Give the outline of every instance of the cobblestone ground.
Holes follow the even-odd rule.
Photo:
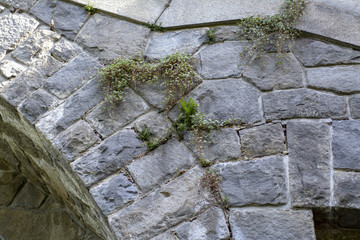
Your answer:
[[[33,174],[27,174],[25,163],[13,164],[9,158],[0,160],[0,197],[0,217],[0,238],[15,239],[9,229],[11,224],[2,224],[2,209],[22,207],[23,196],[36,195],[28,208],[45,209],[47,191],[64,197],[68,207],[83,228],[89,228],[93,234],[81,229],[69,237],[52,239],[239,239],[315,239],[314,217],[318,218],[327,211],[339,213],[333,223],[343,236],[359,237],[360,198],[360,76],[360,18],[356,11],[360,9],[360,4],[318,0],[310,1],[298,26],[306,35],[296,40],[280,65],[277,54],[268,52],[260,58],[250,59],[243,55],[248,43],[240,38],[235,21],[250,15],[270,15],[278,11],[282,1],[263,0],[256,4],[252,1],[236,4],[229,0],[213,1],[163,0],[159,1],[125,0],[115,5],[112,1],[92,1],[98,12],[90,16],[83,7],[88,1],[27,0],[23,1],[0,0],[0,85],[2,109],[1,120],[8,123],[0,131],[4,144],[0,145],[0,152],[17,152],[17,145],[35,169]],[[120,57],[144,56],[149,59],[159,59],[175,52],[189,53],[197,60],[196,67],[201,83],[187,96],[196,100],[202,113],[216,120],[236,120],[239,124],[212,132],[212,141],[204,144],[201,154],[194,144],[194,135],[188,131],[181,140],[171,131],[172,123],[177,117],[176,107],[169,112],[164,111],[164,91],[149,84],[126,90],[124,101],[116,105],[112,111],[107,110],[104,95],[98,82],[100,77],[98,71],[107,61]],[[8,109],[13,109],[45,141],[51,143],[45,152],[52,158],[60,152],[58,163],[64,168],[50,172],[51,167],[35,154],[25,154],[38,148],[14,134],[11,121],[6,119]],[[217,203],[201,184],[205,168],[201,167],[200,160],[202,154],[206,156],[221,179],[222,201],[226,200],[226,206]],[[163,140],[161,145],[151,152],[135,133],[146,127],[150,129],[155,137]],[[215,42],[208,45],[206,32],[211,25],[216,25]],[[160,24],[166,28],[165,32],[150,31],[147,22]],[[16,175],[22,173],[28,180],[26,186]],[[349,209],[353,209],[353,214],[341,215]],[[64,185],[65,194],[61,195],[60,185]],[[36,189],[38,185],[47,185],[46,189]],[[60,182],[50,181],[56,175]],[[24,124],[22,132],[29,132]],[[342,220],[352,215],[351,220]]]

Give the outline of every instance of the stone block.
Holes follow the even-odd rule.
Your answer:
[[[51,55],[55,58],[60,61],[67,62],[69,61],[81,53],[81,48],[74,44],[70,42],[63,38],[55,44],[50,50]]]
[[[289,157],[289,174],[293,207],[324,207],[329,206],[330,196],[330,129],[328,124],[314,121],[291,121],[287,123],[287,134]]]
[[[25,179],[21,176],[16,173],[9,171],[11,172],[4,171],[0,171],[0,197],[1,195],[0,202],[0,206],[2,207],[7,206],[12,202],[16,195],[18,191],[25,181]]]
[[[126,204],[136,199],[138,195],[138,191],[136,187],[133,183],[129,181],[125,175],[120,174],[106,180],[100,184],[90,189],[90,192],[100,208],[103,212],[103,213],[107,215],[117,210],[122,207]]]
[[[43,58],[39,59],[32,64],[32,68],[37,69],[41,75],[42,75],[45,77],[50,77],[60,69],[64,66],[62,63],[51,56],[49,55],[45,55]]]
[[[11,6],[17,9],[21,9],[25,11],[27,11],[35,4],[36,0],[0,0],[0,3]]]
[[[360,95],[354,95],[350,97],[349,96],[349,100],[350,110],[352,118],[356,119],[360,118]]]
[[[359,209],[360,207],[360,174],[356,172],[341,172],[335,171],[334,176],[334,199],[335,203],[334,203],[336,207],[352,208]]]
[[[14,61],[10,60],[5,60],[1,62],[0,63],[0,73],[8,79],[17,77],[21,73],[26,69],[26,67]]]
[[[311,210],[271,210],[269,209],[253,210],[230,209],[230,225],[232,232],[233,240],[240,240],[244,239],[251,240],[257,240],[261,239],[274,240],[284,239],[289,240],[296,240],[301,239],[312,240],[316,239],[315,235],[313,219],[312,220],[313,215]]]
[[[136,133],[131,130],[123,130],[108,138],[96,147],[91,149],[88,153],[71,163],[73,169],[83,181],[86,186],[89,186],[109,176],[117,171],[125,165],[133,160],[137,156],[145,152],[146,148],[142,142],[137,137]]]
[[[166,108],[165,104],[166,100],[165,88],[161,84],[161,80],[158,80],[157,82],[151,83],[140,84],[134,87],[134,90],[138,93],[149,103],[154,107],[161,111],[165,109]]]
[[[165,182],[171,178],[175,176],[180,172],[188,169],[196,163],[194,158],[191,153],[183,144],[179,142],[175,139],[171,139],[165,144],[160,146],[156,149],[145,156],[137,160],[130,164],[127,168],[137,184],[143,192],[148,192],[157,186]]]
[[[32,209],[40,207],[40,206],[43,202],[46,196],[46,194],[44,193],[29,182],[27,182],[23,188],[21,190],[16,196],[12,204],[11,203],[11,207],[17,208],[21,208]]]
[[[228,202],[229,206],[263,205],[279,205],[287,203],[287,188],[285,166],[283,157],[275,156],[249,161],[243,161],[217,164],[214,168],[217,170],[222,179],[221,184],[223,194],[229,198]]]
[[[232,41],[238,41],[240,38],[239,28],[236,26],[222,26],[218,27],[215,27],[215,42]]]
[[[56,1],[52,0],[39,0],[34,6],[31,10],[30,12],[36,16],[38,18],[47,24],[50,24],[53,17],[53,11],[56,6]]]
[[[245,129],[240,131],[240,135],[242,147],[243,154],[249,158],[266,156],[270,155],[281,154],[285,152],[286,150],[284,131],[281,124],[277,123],[278,124],[268,124],[256,127]]]
[[[328,118],[339,119],[346,118],[347,111],[346,108],[347,105],[344,97],[315,91],[310,89],[294,89],[296,90],[277,91],[263,94],[263,99],[265,118],[268,120],[298,118]]]

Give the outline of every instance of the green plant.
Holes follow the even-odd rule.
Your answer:
[[[153,135],[150,129],[146,126],[144,126],[142,130],[139,133],[138,131],[138,135],[139,139],[145,142],[145,141],[149,141],[151,136]]]
[[[215,42],[215,37],[216,37],[215,33],[217,29],[214,27],[209,28],[206,32],[207,40],[206,39],[205,43],[210,44],[216,43]]]
[[[84,6],[84,10],[90,15],[94,14],[96,11],[96,9],[93,4],[87,3],[88,4]]]
[[[164,32],[166,30],[161,26],[161,22],[158,26],[156,23],[151,23],[149,22],[145,25],[150,28],[151,32],[152,31]]]
[[[299,31],[295,28],[299,19],[303,14],[306,2],[305,0],[286,0],[282,6],[279,13],[269,17],[252,16],[241,20],[238,25],[240,29],[240,32],[246,39],[251,40],[251,45],[248,49],[248,54],[252,56],[254,55],[259,56],[263,52],[265,52],[267,47],[275,45],[279,54],[283,53],[287,46],[291,45],[295,37],[299,35]]]
[[[209,160],[204,159],[206,158],[200,158],[200,162],[202,167],[210,167],[213,163]]]
[[[222,191],[220,184],[221,184],[222,179],[218,173],[214,169],[210,168],[208,168],[203,175],[201,179],[201,186],[205,189],[209,191],[209,192],[212,196],[216,204],[222,207],[224,207],[224,202],[223,202],[221,197]]]

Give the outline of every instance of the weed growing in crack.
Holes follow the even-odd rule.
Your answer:
[[[90,15],[94,14],[96,11],[96,9],[93,4],[88,3],[84,6],[84,10]]]
[[[207,44],[211,44],[215,43],[215,39],[216,35],[215,33],[217,29],[218,28],[213,27],[209,28],[206,32],[207,40],[204,42]]]
[[[146,25],[149,29],[150,28],[151,31],[163,32],[165,31],[164,27],[161,26],[161,22],[158,26],[157,24],[148,22]]]
[[[153,134],[150,129],[146,126],[144,126],[140,132],[137,132],[138,136],[138,138],[144,142],[146,144],[148,151],[151,151],[157,148],[162,142],[160,139],[152,139],[150,138],[154,135]]]
[[[215,204],[223,208],[225,208],[227,205],[228,198],[226,198],[226,203],[225,205],[225,201],[222,200],[221,194],[222,196],[222,192],[221,183],[222,179],[218,173],[214,169],[210,168],[207,168],[201,179],[201,185],[204,189],[209,191],[209,192],[212,196]]]

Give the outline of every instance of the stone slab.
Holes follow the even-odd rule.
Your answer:
[[[74,58],[75,57],[81,52],[81,48],[79,47],[75,44],[63,38],[62,38],[51,48],[50,52],[53,57],[60,61],[67,62]]]
[[[352,118],[356,119],[360,118],[360,95],[354,95],[350,97],[349,96],[349,100],[350,110]]]
[[[50,77],[64,66],[62,63],[51,56],[49,55],[45,55],[43,58],[39,59],[32,64],[31,67],[37,69],[42,76],[46,77]]]
[[[341,172],[335,171],[334,176],[334,194],[335,206],[339,207],[360,209],[360,174],[357,172]]]
[[[285,167],[284,158],[277,156],[273,156],[250,161],[243,161],[217,164],[214,167],[218,172],[222,179],[221,184],[223,194],[229,198],[227,202],[230,207],[235,206],[260,205],[277,205],[286,204],[287,200],[287,188]]]
[[[25,11],[28,11],[34,4],[37,0],[0,0],[0,3],[10,6],[11,6],[17,9],[21,9]]]
[[[232,236],[234,240],[260,240],[258,239],[275,240],[283,239],[290,240],[296,240],[301,239],[312,240],[316,240],[314,226],[312,210],[272,210],[268,209],[252,210],[230,209],[230,218],[229,220],[232,232]]]
[[[0,72],[4,77],[8,79],[17,77],[19,75],[26,69],[26,67],[12,60],[2,60],[4,61],[0,62]]]
[[[293,207],[324,207],[329,206],[330,196],[330,129],[328,124],[314,121],[299,121],[295,120],[287,123],[287,134],[289,157],[289,174]]]
[[[213,1],[201,0],[196,1],[188,0],[172,0],[169,8],[167,8],[158,20],[157,23],[162,23],[162,26],[167,27],[174,27],[194,25],[203,25],[207,23],[218,22],[225,22],[238,20],[246,17],[259,15],[264,16],[269,16],[275,14],[279,10],[283,0],[260,0],[255,2],[250,0],[241,1],[223,0],[211,0]]]

